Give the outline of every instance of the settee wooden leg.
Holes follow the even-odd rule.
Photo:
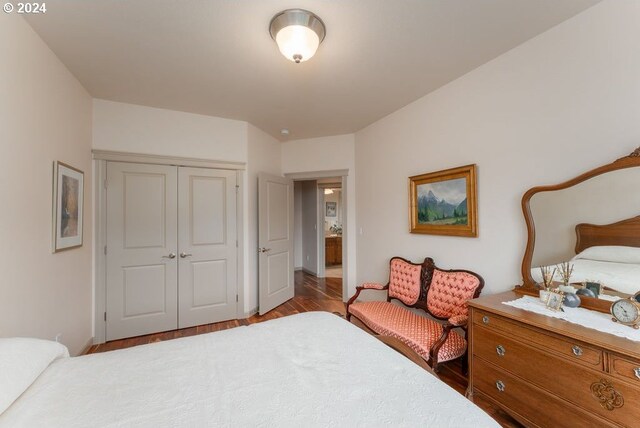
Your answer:
[[[468,376],[469,370],[469,364],[468,351],[466,351],[463,355],[461,359],[461,369],[462,373],[464,376]]]

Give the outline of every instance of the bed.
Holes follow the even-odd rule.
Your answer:
[[[588,280],[601,282],[607,289],[626,294],[634,295],[640,288],[640,216],[610,224],[602,225],[583,223],[576,225],[576,256],[569,261],[574,267],[571,277],[571,283],[581,283]],[[531,273],[535,282],[543,282],[539,268],[532,268]],[[560,280],[560,275],[556,272],[556,279]]]
[[[21,360],[24,365],[46,367],[26,389],[0,416],[0,427],[98,427],[317,426],[375,426],[494,427],[499,426],[488,415],[447,385],[365,332],[335,315],[324,312],[309,312],[233,329],[104,353],[70,358],[63,346],[51,341],[45,344],[51,348],[43,361],[29,363],[35,356]],[[16,363],[18,357],[8,358],[3,351],[0,356],[1,379],[17,377],[21,370],[10,370],[9,366]],[[7,401],[6,391],[0,390],[0,406]],[[0,343],[0,351],[7,350],[10,343]],[[39,347],[45,347],[38,339],[30,339]],[[13,379],[10,385],[18,384],[25,379]]]

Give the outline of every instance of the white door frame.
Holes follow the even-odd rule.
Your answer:
[[[306,172],[288,173],[283,175],[295,181],[301,181],[316,180],[324,178],[341,177],[342,183],[341,195],[343,223],[342,246],[342,300],[346,302],[349,296],[348,289],[348,232],[349,228],[348,215],[347,190],[347,184],[349,169],[342,169],[340,170],[331,170]],[[322,231],[322,242],[324,242],[324,215],[321,228],[318,221],[318,232]],[[318,270],[324,274],[324,266],[321,266],[318,260]],[[322,251],[324,255],[324,245],[322,245]],[[318,210],[318,214],[322,211]],[[324,195],[321,199],[324,200]]]
[[[317,278],[325,278],[326,258],[326,249],[324,231],[324,219],[325,221],[324,210],[325,202],[324,189],[316,182],[317,201],[318,211],[316,214],[317,219],[316,223],[317,225],[317,252],[316,250],[317,258]]]
[[[179,157],[175,157],[111,151],[92,150],[93,157],[94,197],[93,203],[94,213],[93,240],[94,244],[93,253],[94,330],[93,344],[105,343],[106,337],[106,252],[106,174],[108,161],[209,168],[235,170],[237,182],[236,217],[238,246],[237,251],[237,288],[236,319],[239,314],[244,314],[244,228],[243,215],[244,211],[243,196],[246,190],[242,172],[247,168],[245,163]]]

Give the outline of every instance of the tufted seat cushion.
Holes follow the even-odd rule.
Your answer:
[[[430,348],[441,336],[443,329],[442,325],[431,319],[416,314],[398,305],[387,302],[377,301],[355,303],[349,306],[349,312],[360,320],[368,327],[378,334],[392,336],[402,341],[428,361]],[[456,331],[451,331],[446,341],[438,352],[438,363],[458,358],[463,355],[466,349],[466,340]]]

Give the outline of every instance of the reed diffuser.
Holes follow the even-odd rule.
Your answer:
[[[559,263],[558,267],[563,283],[565,287],[569,286],[570,282],[571,275],[573,271],[574,267],[570,262],[564,262],[560,264]]]
[[[554,268],[553,271],[552,271],[550,266],[541,266],[539,267],[541,274],[543,283],[542,284],[544,288],[544,290],[550,290],[552,287],[553,279],[555,276],[557,269],[558,268]]]

